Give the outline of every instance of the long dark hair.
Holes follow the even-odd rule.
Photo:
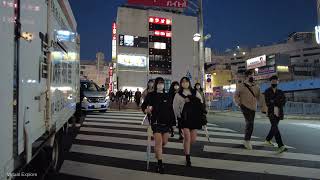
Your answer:
[[[190,79],[187,77],[183,77],[182,79],[181,77],[180,83],[179,94],[182,94],[183,90],[182,83],[183,80],[185,80],[189,82],[189,87],[187,88],[191,91],[189,92],[193,92],[193,91]]]
[[[164,83],[164,79],[161,77],[159,77],[155,79],[155,81],[153,89],[154,92],[157,92],[157,85],[160,83]],[[163,93],[165,93],[165,87],[163,90]]]
[[[175,81],[173,83],[172,81],[168,94],[169,92],[169,95],[173,96],[175,94],[176,90],[174,88],[177,84],[179,87],[179,82]]]
[[[153,82],[154,84],[154,80],[150,79],[147,84],[147,86],[146,90],[149,90],[149,83]],[[152,88],[153,88],[153,87],[152,86]]]
[[[196,83],[194,87],[195,90],[197,90],[196,86],[199,85],[200,87],[200,91],[203,92],[203,88],[202,88],[200,83]]]

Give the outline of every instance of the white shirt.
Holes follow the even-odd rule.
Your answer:
[[[176,119],[179,118],[181,118],[181,114],[185,103],[186,103],[185,98],[184,98],[178,93],[176,93],[176,94],[173,101],[173,107]],[[183,95],[187,96],[192,94],[190,90],[188,89],[184,89],[183,91]],[[199,92],[196,92],[196,97],[200,99],[201,101],[202,104],[203,102],[202,98]]]

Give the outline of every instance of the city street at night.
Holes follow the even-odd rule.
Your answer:
[[[132,179],[160,179],[164,178],[171,179],[240,179],[244,178],[251,179],[317,179],[319,176],[320,159],[319,144],[314,140],[320,138],[320,122],[309,120],[286,120],[282,121],[280,126],[283,138],[289,148],[288,152],[280,155],[275,152],[276,148],[262,146],[264,138],[270,127],[269,121],[264,118],[258,118],[255,123],[254,140],[253,144],[254,150],[251,151],[245,150],[241,142],[243,134],[244,122],[243,118],[234,117],[219,113],[216,115],[210,115],[208,124],[211,143],[208,143],[203,131],[199,131],[198,143],[193,147],[192,152],[193,167],[191,169],[184,167],[183,147],[181,142],[177,138],[177,132],[175,137],[170,139],[170,142],[164,151],[166,154],[164,160],[166,169],[166,175],[157,175],[154,171],[154,162],[151,166],[150,171],[146,171],[146,129],[140,125],[143,115],[139,112],[121,111],[123,112],[113,111],[105,114],[88,114],[80,130],[77,134],[69,151],[66,155],[59,174],[56,178],[67,179],[104,179],[106,176],[109,179],[127,179],[128,175]]]
[[[320,0],[172,0],[0,0],[0,180],[201,180],[320,180]]]

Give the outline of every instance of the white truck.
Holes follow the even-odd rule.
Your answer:
[[[76,111],[80,101],[79,94],[79,49],[80,43],[79,36],[76,32],[77,25],[71,9],[68,0],[2,0],[0,4],[0,113],[0,179],[14,179],[15,176],[23,176],[27,174],[19,173],[21,168],[28,164],[40,151],[45,150],[49,154],[52,170],[57,169],[61,155],[61,140],[68,125],[76,116]]]

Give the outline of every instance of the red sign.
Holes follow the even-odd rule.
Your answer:
[[[157,6],[164,7],[181,8],[186,8],[187,6],[187,0],[128,0],[128,4],[142,5],[147,6]]]
[[[149,21],[150,23],[159,24],[166,25],[170,25],[172,24],[172,20],[167,18],[153,17],[149,17]]]
[[[113,38],[117,37],[116,36],[116,27],[117,29],[115,21],[112,25],[112,34]],[[116,39],[114,39],[114,40],[115,40]]]
[[[168,37],[168,38],[172,37],[172,33],[169,31],[164,31],[156,30],[155,32],[154,30],[154,35],[157,36]]]

